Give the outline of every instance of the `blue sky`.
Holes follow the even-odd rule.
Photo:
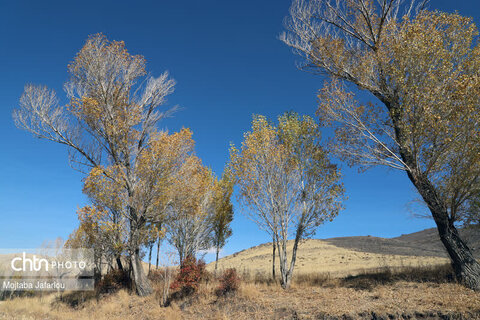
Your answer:
[[[81,192],[81,174],[70,168],[67,159],[67,151],[63,146],[36,139],[14,127],[11,116],[26,83],[44,84],[56,90],[63,98],[62,85],[67,79],[67,65],[82,46],[89,34],[102,32],[111,40],[124,40],[130,53],[145,55],[148,71],[157,76],[167,69],[178,83],[175,92],[168,100],[168,105],[180,105],[182,110],[160,125],[173,132],[183,126],[193,129],[197,153],[207,165],[220,175],[227,160],[229,143],[240,144],[243,132],[249,129],[252,114],[262,114],[272,118],[290,109],[313,117],[316,107],[316,91],[322,86],[324,79],[300,71],[294,66],[298,58],[277,38],[290,4],[289,0],[198,1],[194,0],[162,1],[0,1],[0,217],[0,247],[36,247],[58,236],[65,238],[77,225],[75,210],[88,202]],[[432,227],[433,221],[413,218],[406,206],[417,196],[404,173],[378,167],[363,174],[342,164],[347,195],[346,208],[335,221],[319,227],[316,238],[358,235],[391,237]],[[232,236],[223,254],[229,254],[270,240],[255,225],[243,217],[237,204]],[[430,7],[471,16],[478,22],[480,6],[476,1],[432,1]]]

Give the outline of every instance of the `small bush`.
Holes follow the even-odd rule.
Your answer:
[[[189,256],[183,260],[181,264],[180,269],[175,279],[170,288],[173,290],[178,290],[182,296],[187,296],[197,291],[201,280],[206,276],[205,262],[202,260],[198,260],[193,256]]]
[[[125,288],[129,289],[130,285],[130,278],[127,272],[123,270],[115,269],[108,272],[98,283],[96,288],[98,293],[113,293]]]
[[[236,292],[238,289],[240,284],[240,280],[235,269],[227,269],[220,278],[220,282],[219,286],[216,290],[215,292],[217,296],[223,296]]]

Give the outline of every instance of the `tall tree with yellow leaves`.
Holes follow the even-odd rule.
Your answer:
[[[234,180],[228,169],[223,175],[221,179],[215,181],[214,190],[213,207],[214,213],[212,219],[213,245],[215,248],[216,253],[215,268],[215,273],[218,267],[219,251],[225,246],[227,239],[233,234],[230,225],[233,220],[233,206],[231,202],[231,197],[233,192]]]
[[[71,164],[83,172],[94,170],[93,174],[111,180],[115,187],[121,189],[120,194],[125,205],[123,213],[128,224],[128,252],[133,270],[133,277],[138,295],[149,295],[152,289],[142,267],[140,256],[141,233],[148,220],[153,204],[152,193],[141,189],[153,190],[152,181],[139,180],[139,175],[148,171],[141,168],[140,160],[151,146],[158,122],[174,109],[161,109],[167,95],[172,92],[175,82],[165,73],[158,78],[150,77],[146,78],[145,59],[138,55],[132,55],[126,50],[123,42],[107,40],[105,36],[98,34],[90,37],[69,66],[70,79],[65,85],[67,96],[70,101],[67,106],[60,106],[55,92],[43,86],[27,85],[20,99],[20,107],[14,111],[13,116],[17,127],[24,129],[41,138],[65,145],[69,148]]]
[[[171,134],[166,132],[152,133],[149,146],[137,157],[135,176],[137,187],[136,197],[134,198],[137,208],[142,208],[147,221],[138,229],[137,243],[128,242],[126,248],[127,253],[135,247],[150,246],[149,261],[150,263],[153,242],[159,241],[164,234],[161,226],[166,223],[167,210],[172,204],[172,196],[173,186],[185,162],[192,156],[194,149],[194,142],[192,138],[192,132],[188,129],[183,129],[179,132]],[[128,194],[124,188],[122,171],[112,166],[107,168],[94,167],[84,182],[84,191],[96,206],[108,209],[114,221],[119,221],[124,223],[115,222],[116,224],[125,225],[129,217]],[[122,261],[118,257],[116,261]]]
[[[405,5],[401,0],[384,0],[378,1],[356,0],[339,1],[327,0],[294,0],[286,26],[288,32],[281,36],[284,42],[305,58],[305,69],[332,77],[320,92],[318,114],[322,120],[336,127],[336,151],[352,165],[359,165],[363,168],[382,165],[405,171],[427,206],[436,224],[440,238],[451,259],[457,278],[471,289],[480,290],[480,265],[465,242],[461,238],[455,225],[480,190],[480,111],[480,46],[478,42],[478,31],[472,19],[458,15],[424,10],[425,1]],[[373,103],[363,104],[358,102],[353,91],[348,89],[347,84],[352,84],[377,99]]]
[[[76,232],[83,230],[85,226],[92,222],[101,227],[96,229],[94,236],[97,240],[93,248],[99,252],[108,259],[113,256],[119,269],[123,269],[122,257],[127,253],[127,242],[128,236],[125,236],[128,229],[128,221],[124,211],[124,204],[126,200],[126,196],[121,184],[120,171],[117,167],[112,166],[107,168],[98,167],[91,170],[90,174],[84,179],[84,185],[83,192],[88,196],[93,205],[82,208],[78,213],[80,225]],[[85,214],[81,214],[86,210],[91,213],[98,213],[86,215],[91,219],[85,219]],[[111,228],[107,228],[108,225],[115,226]],[[103,175],[104,171],[108,175]]]
[[[198,157],[191,155],[185,161],[176,175],[170,189],[171,200],[167,210],[166,228],[168,241],[177,249],[180,263],[190,256],[194,257],[201,250],[205,250],[210,247],[212,240],[212,227],[214,184],[214,178],[211,170],[204,166]]]
[[[128,237],[127,231],[125,228],[125,224],[120,221],[108,210],[94,205],[81,207],[77,212],[79,223],[79,227],[72,232],[65,244],[66,247],[73,248],[88,248],[93,249],[94,266],[94,275],[96,280],[100,279],[105,264],[110,268],[114,268],[112,263],[115,261],[118,269],[124,269],[120,258],[125,251]]]
[[[342,208],[344,188],[340,181],[340,173],[336,166],[329,161],[327,151],[320,144],[320,135],[318,126],[312,118],[306,116],[302,118],[294,113],[287,113],[278,118],[278,126],[273,126],[264,116],[255,116],[252,123],[252,130],[246,133],[240,149],[232,146],[229,167],[239,188],[239,200],[248,209],[243,212],[262,229],[272,235],[278,254],[282,288],[287,289],[290,285],[296,260],[297,250],[301,240],[312,236],[321,224],[334,218]],[[293,248],[290,254],[287,249],[287,240],[293,236]]]

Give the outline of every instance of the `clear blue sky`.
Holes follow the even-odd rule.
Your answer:
[[[0,247],[35,247],[58,236],[65,238],[77,225],[75,210],[88,202],[81,192],[81,174],[68,167],[67,151],[63,146],[36,139],[13,126],[11,114],[26,83],[44,84],[55,89],[63,98],[62,85],[67,78],[67,65],[82,46],[89,34],[103,32],[109,39],[124,40],[130,53],[145,55],[148,69],[155,76],[167,69],[178,83],[175,93],[168,100],[169,105],[179,104],[184,109],[160,125],[173,131],[185,126],[193,130],[198,154],[208,166],[220,175],[227,160],[229,142],[240,144],[243,132],[249,129],[252,113],[262,114],[272,118],[290,109],[313,117],[316,107],[315,93],[322,85],[324,79],[297,70],[294,62],[299,59],[278,39],[284,17],[288,14],[289,0],[200,1],[196,0],[158,1],[0,1]],[[432,227],[433,221],[412,218],[406,205],[417,196],[404,173],[378,168],[362,174],[342,165],[348,200],[345,204],[346,208],[335,221],[319,228],[317,238],[358,235],[391,237]],[[242,216],[237,205],[232,237],[224,250],[227,254],[268,241],[268,237]],[[478,21],[480,6],[476,1],[432,1],[430,7],[448,11],[458,10],[461,14],[474,17]]]

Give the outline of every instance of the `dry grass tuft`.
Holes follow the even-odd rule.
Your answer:
[[[261,293],[258,288],[257,285],[250,283],[243,283],[240,287],[239,292],[239,296],[245,300],[254,302],[259,300],[261,296]]]
[[[181,320],[182,318],[182,313],[178,306],[174,303],[171,303],[171,305],[165,309],[165,320]]]

